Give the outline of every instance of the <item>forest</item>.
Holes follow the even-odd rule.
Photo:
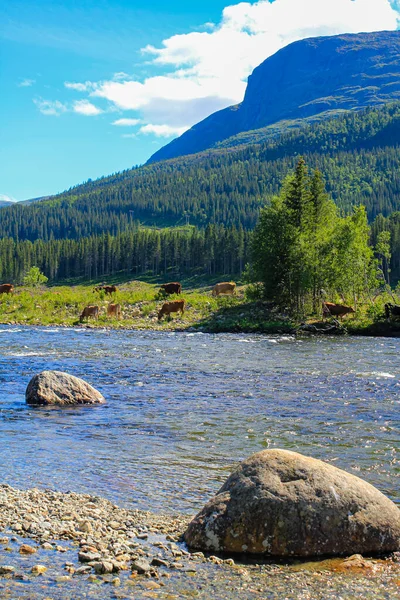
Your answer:
[[[250,232],[242,229],[228,228],[211,224],[201,230],[194,227],[155,229],[139,229],[125,232],[114,236],[107,234],[82,238],[78,240],[38,240],[31,242],[27,240],[17,241],[10,238],[0,239],[0,280],[21,283],[30,267],[37,266],[48,277],[51,283],[80,278],[87,280],[102,279],[122,272],[131,274],[134,278],[145,275],[160,275],[164,277],[177,277],[197,273],[207,275],[241,273],[248,259],[248,253]]]
[[[372,245],[381,230],[390,231],[392,281],[400,278],[400,159],[398,143],[400,128],[400,102],[355,113],[348,112],[277,135],[276,131],[259,144],[220,149],[129,170],[77,186],[57,196],[30,204],[19,204],[0,209],[1,276],[17,280],[27,265],[37,263],[54,282],[66,277],[90,277],[127,269],[139,274],[151,270],[172,269],[178,272],[193,269],[214,269],[223,273],[240,273],[244,259],[227,259],[227,254],[235,255],[231,242],[217,252],[211,267],[208,257],[213,254],[215,244],[210,242],[209,229],[222,232],[218,239],[234,239],[238,231],[244,240],[256,224],[260,210],[278,191],[287,174],[293,171],[301,153],[311,169],[317,168],[323,173],[327,191],[343,214],[349,214],[354,206],[364,204],[372,230]],[[203,239],[204,255],[194,250],[176,252],[174,246],[194,248]],[[88,248],[93,248],[91,258],[83,257]],[[160,254],[163,244],[172,246]],[[125,256],[125,248],[129,248],[130,256]]]

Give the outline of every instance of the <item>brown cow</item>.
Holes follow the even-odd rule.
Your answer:
[[[106,285],[102,286],[98,286],[94,288],[93,292],[97,292],[104,291],[106,295],[108,294],[110,295],[117,292],[117,287],[114,285]]]
[[[88,321],[89,317],[93,317],[97,320],[99,316],[99,306],[88,306],[84,308],[79,320],[82,324],[84,318],[86,317]]]
[[[110,303],[107,308],[107,316],[110,317],[114,317],[114,316],[118,319],[120,319],[121,315],[121,306],[120,304],[116,304]]]
[[[342,319],[344,315],[351,313],[355,313],[355,310],[351,307],[343,305],[332,303],[326,302],[322,302],[323,317],[336,316]]]
[[[168,315],[168,316],[172,313],[177,312],[181,312],[182,316],[184,313],[185,300],[178,300],[176,301],[168,302],[164,303],[161,309],[158,314],[158,320],[162,320],[161,319],[163,315]]]
[[[162,284],[160,287],[161,290],[164,290],[165,293],[169,295],[172,294],[181,294],[181,290],[182,288],[180,283],[176,282],[172,282],[170,283]]]
[[[212,291],[212,296],[217,296],[221,294],[229,294],[233,295],[235,292],[236,284],[233,282],[223,282],[215,285]]]
[[[385,304],[385,315],[388,320],[392,317],[397,318],[395,317],[400,317],[400,306],[389,303]]]
[[[13,293],[14,288],[12,284],[4,284],[0,285],[0,294],[6,293],[7,294]]]

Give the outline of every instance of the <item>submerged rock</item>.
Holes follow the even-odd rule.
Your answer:
[[[266,450],[253,455],[239,465],[216,495],[190,523],[184,535],[189,548],[211,552],[248,553],[279,557],[296,556],[300,557],[329,555],[380,554],[392,552],[400,549],[400,512],[396,505],[375,488],[361,479],[323,462],[294,452],[282,450]]]
[[[32,378],[27,387],[26,392],[26,403],[34,405],[67,405],[92,404],[105,403],[103,395],[85,381],[72,375],[63,372],[55,371],[43,371]]]

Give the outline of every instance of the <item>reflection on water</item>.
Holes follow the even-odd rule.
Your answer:
[[[120,332],[88,330],[3,327],[0,331],[1,348],[0,369],[0,449],[2,460],[2,482],[18,487],[47,487],[102,495],[122,505],[160,511],[195,511],[217,490],[234,464],[256,451],[269,447],[287,448],[327,460],[364,478],[400,503],[399,466],[400,340],[375,338],[307,339],[250,335],[149,332]],[[33,409],[25,405],[24,394],[30,376],[44,369],[64,370],[86,379],[103,393],[108,402],[105,406],[59,409]]]

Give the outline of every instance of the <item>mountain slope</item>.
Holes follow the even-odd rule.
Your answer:
[[[294,167],[299,155],[303,154],[311,168],[319,168],[326,178],[327,188],[338,205],[347,212],[353,204],[365,203],[371,220],[379,213],[387,215],[400,208],[400,102],[356,112],[347,112],[340,116],[302,127],[279,136],[275,135],[260,144],[210,151],[125,171],[94,181],[90,181],[54,197],[29,204],[18,203],[8,208],[0,208],[0,238],[10,237],[21,240],[79,239],[94,235],[117,234],[137,227],[139,220],[142,225],[160,227],[183,226],[188,216],[190,224],[202,227],[212,223],[251,229],[257,220],[259,209],[273,194],[277,193],[284,178]]]
[[[216,112],[155,153],[148,162],[150,163],[198,152],[214,147],[224,140],[240,133],[258,129],[285,120],[303,119],[324,113],[330,114],[344,110],[358,110],[364,107],[378,105],[400,99],[400,32],[385,32],[353,34],[308,39],[293,43],[271,56],[255,69],[249,78],[245,97],[242,103]]]

